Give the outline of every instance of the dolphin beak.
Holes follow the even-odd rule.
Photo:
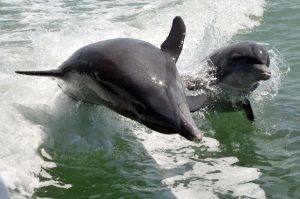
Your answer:
[[[197,127],[193,119],[190,114],[188,107],[185,105],[181,105],[180,110],[180,121],[179,125],[180,125],[178,129],[179,129],[179,134],[190,141],[199,142],[202,140],[203,136],[203,135]]]
[[[254,64],[253,67],[258,71],[259,75],[259,77],[260,79],[265,81],[266,80],[270,79],[271,75],[271,72],[267,65],[263,64]]]
[[[265,72],[261,73],[261,79],[263,80],[267,80],[271,78],[271,72],[269,71],[267,72]]]
[[[194,128],[190,125],[186,123],[183,123],[179,134],[185,138],[191,141],[198,142],[202,141],[203,135],[198,129]]]
[[[148,107],[151,107],[149,115],[153,118],[149,120],[145,119],[150,117],[145,117],[142,123],[152,129],[165,134],[178,134],[191,141],[200,142],[202,139],[203,135],[198,129],[192,117],[186,101],[186,98],[182,90],[178,87],[172,88],[174,87],[169,87],[166,91],[168,96],[159,100],[161,101],[149,101]]]

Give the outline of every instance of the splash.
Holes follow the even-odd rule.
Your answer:
[[[263,105],[273,99],[278,93],[279,89],[281,85],[281,81],[286,75],[290,70],[289,65],[278,50],[274,47],[272,47],[268,44],[264,44],[266,48],[267,48],[271,58],[270,61],[270,69],[272,74],[271,79],[267,81],[260,84],[260,85],[254,92],[251,97],[255,101],[260,105]]]

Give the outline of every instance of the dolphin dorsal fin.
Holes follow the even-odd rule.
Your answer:
[[[161,50],[164,52],[168,53],[174,60],[176,62],[182,50],[183,45],[186,32],[186,28],[184,22],[181,17],[177,16],[173,19],[173,21],[172,26],[169,34],[167,38],[161,45]]]

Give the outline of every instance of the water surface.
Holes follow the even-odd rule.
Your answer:
[[[300,46],[299,42],[300,4],[297,0],[279,1],[253,0],[249,1],[225,0],[180,0],[124,1],[68,0],[42,1],[2,0],[0,4],[0,113],[0,175],[7,186],[13,198],[237,198],[297,198],[300,194],[300,134],[299,65]],[[187,33],[183,51],[177,64],[181,73],[189,73],[203,70],[201,60],[214,50],[229,43],[240,41],[256,41],[265,45],[271,56],[271,69],[274,76],[268,81],[263,83],[251,97],[257,119],[253,125],[244,118],[243,113],[228,113],[213,115],[203,115],[201,111],[193,116],[207,137],[202,144],[194,144],[176,136],[163,135],[149,130],[100,106],[91,106],[74,102],[61,92],[54,81],[48,78],[24,77],[13,74],[15,70],[54,69],[76,50],[84,45],[102,40],[120,37],[130,37],[144,40],[159,46],[166,38],[175,15],[181,15],[187,25]]]

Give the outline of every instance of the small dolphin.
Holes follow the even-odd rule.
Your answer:
[[[88,45],[79,49],[57,69],[46,71],[15,71],[19,74],[54,77],[60,80],[59,86],[66,94],[75,99],[94,104],[102,104],[118,113],[141,123],[153,130],[166,134],[179,134],[189,140],[194,141],[201,141],[202,135],[196,126],[192,118],[187,104],[183,86],[175,64],[182,50],[186,29],[183,20],[179,17],[175,17],[172,26],[171,30],[166,40],[162,44],[160,49],[144,41],[127,38],[121,38],[102,41]]]
[[[214,77],[215,81],[211,81],[211,85],[215,85],[223,91],[224,96],[220,97],[221,101],[219,100],[218,104],[230,105],[232,109],[244,109],[247,117],[251,122],[255,120],[251,104],[248,98],[249,94],[256,89],[260,81],[267,80],[271,77],[271,72],[269,68],[270,62],[269,54],[264,47],[258,44],[250,42],[242,42],[225,47],[218,50],[211,54],[207,60],[207,64],[213,69],[209,73],[210,77]],[[197,110],[207,103],[208,93],[190,98],[189,104],[191,104],[190,108],[192,112]],[[202,80],[196,77],[186,76],[184,78],[188,90],[207,90],[203,87]],[[233,96],[239,100],[234,103],[228,102],[228,99]],[[213,101],[211,97],[210,103]]]

